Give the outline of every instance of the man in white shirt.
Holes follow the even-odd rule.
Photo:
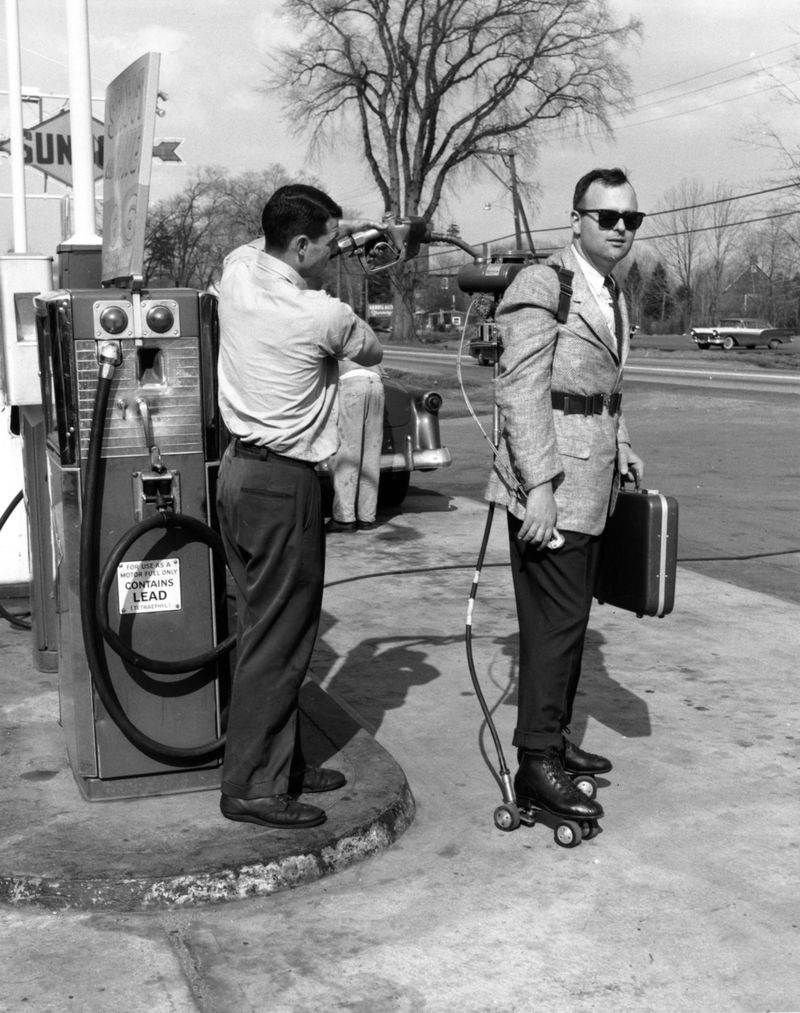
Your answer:
[[[334,454],[338,444],[335,409],[339,360],[345,358],[366,366],[381,362],[382,349],[372,329],[345,304],[322,291],[323,274],[337,240],[342,210],[328,195],[314,187],[296,184],[277,189],[265,206],[261,220],[266,240],[240,247],[227,256],[219,289],[220,344],[218,366],[220,412],[233,439],[222,458],[217,493],[218,515],[228,563],[237,588],[238,649],[229,710],[220,808],[225,818],[285,829],[311,827],[326,819],[322,808],[299,801],[296,795],[342,788],[346,780],[340,772],[306,765],[298,732],[298,695],[308,667],[320,620],[324,571],[324,535],[320,488],[314,465]]]
[[[520,270],[505,293],[496,315],[503,346],[495,395],[502,419],[502,435],[486,498],[507,507],[510,552],[520,635],[518,714],[513,743],[518,749],[519,769],[514,782],[518,802],[544,809],[562,817],[594,821],[604,814],[600,803],[587,797],[571,780],[571,775],[605,773],[612,768],[607,758],[586,752],[568,738],[595,582],[600,538],[618,489],[618,476],[633,467],[643,474],[643,462],[633,451],[621,407],[621,383],[631,332],[625,302],[610,273],[627,256],[644,215],[638,211],[635,193],[622,169],[595,169],[576,184],[571,217],[573,244],[547,263]],[[565,541],[559,549],[546,547],[558,532]],[[564,294],[570,304],[564,313]]]

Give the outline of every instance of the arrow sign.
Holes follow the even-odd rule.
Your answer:
[[[72,186],[72,173],[70,119],[68,112],[62,111],[54,116],[35,125],[23,130],[23,146],[25,166],[35,169],[69,186]],[[102,178],[103,157],[104,153],[103,121],[92,118],[92,127],[94,142],[95,179]],[[0,142],[0,152],[4,152],[10,147],[10,139],[5,139]]]
[[[68,186],[72,186],[71,144],[69,112],[62,112],[54,117],[24,130],[24,160],[26,165],[54,178]],[[184,139],[160,139],[153,147],[152,156],[164,162],[184,163],[177,149]],[[102,176],[104,149],[103,121],[93,119],[92,123],[95,142],[95,173],[97,180]],[[0,139],[0,154],[7,154],[11,145],[8,137]]]
[[[153,148],[153,157],[161,160],[164,162],[172,162],[183,163],[182,158],[177,153],[177,149],[184,139],[161,139]]]

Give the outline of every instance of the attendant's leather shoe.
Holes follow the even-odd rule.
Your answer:
[[[249,799],[241,799],[221,794],[220,811],[225,818],[233,821],[246,822],[279,829],[301,829],[316,826],[324,822],[326,818],[325,812],[318,807],[301,803],[285,794]]]
[[[604,815],[600,802],[590,798],[576,786],[564,769],[559,748],[554,746],[542,751],[526,751],[522,753],[519,769],[513,781],[517,804],[540,808],[557,816],[579,820],[597,820]]]
[[[331,791],[343,787],[346,783],[346,776],[339,771],[328,768],[311,766],[307,766],[301,771],[291,773],[289,783],[289,792],[294,795],[308,793],[317,793]]]
[[[357,529],[356,521],[348,522],[343,522],[339,521],[332,517],[326,524],[325,529],[328,533],[354,533]]]
[[[569,775],[586,774],[603,774],[612,770],[612,763],[605,757],[585,751],[570,741],[565,736],[562,760],[564,769]]]
[[[374,530],[377,526],[377,521],[367,521],[357,520],[357,530],[362,531]]]

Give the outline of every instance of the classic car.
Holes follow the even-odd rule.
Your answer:
[[[786,328],[775,328],[766,320],[755,318],[724,318],[714,327],[692,327],[691,336],[699,348],[704,349],[714,346],[729,350],[739,346],[754,348],[759,345],[774,348],[785,342],[791,342],[794,334],[793,330]]]
[[[379,494],[379,504],[387,506],[399,506],[408,492],[412,470],[429,471],[451,465],[450,450],[441,443],[438,413],[443,401],[441,394],[434,390],[408,386],[396,377],[384,375],[383,379],[385,394],[384,423]],[[328,477],[327,462],[318,469],[324,480]]]

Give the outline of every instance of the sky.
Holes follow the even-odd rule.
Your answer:
[[[625,49],[621,59],[633,78],[634,109],[614,123],[614,137],[551,134],[533,169],[518,164],[519,172],[537,183],[536,199],[526,209],[533,229],[553,229],[567,222],[574,183],[585,171],[599,165],[623,165],[629,172],[643,211],[664,208],[668,191],[685,180],[696,181],[709,190],[721,182],[742,194],[785,181],[785,169],[774,152],[753,142],[759,129],[770,125],[791,148],[800,146],[800,106],[780,101],[787,88],[800,100],[800,75],[790,57],[800,57],[800,8],[795,0],[607,0],[619,21],[634,15],[643,21],[643,39]],[[92,93],[101,99],[109,82],[144,52],[161,53],[160,88],[168,97],[156,122],[156,138],[180,139],[181,164],[153,162],[151,200],[179,190],[199,166],[214,164],[236,173],[282,163],[289,172],[312,171],[344,209],[379,218],[383,209],[364,164],[352,146],[310,163],[303,140],[288,136],[278,96],[263,93],[266,57],[272,47],[287,37],[277,0],[88,0]],[[58,112],[69,89],[65,0],[19,0],[23,88],[40,89],[44,119]],[[442,232],[454,221],[467,242],[477,245],[513,232],[510,195],[489,174],[467,185],[437,213],[435,227]],[[30,200],[28,213],[31,250],[41,249],[60,222],[56,201]],[[11,248],[10,200],[0,199],[0,249]],[[44,176],[27,168],[27,192],[42,193]],[[0,136],[8,135],[8,95],[0,93]],[[0,193],[11,189],[8,158],[0,158]],[[39,121],[37,105],[25,105],[25,126]],[[752,201],[740,201],[742,212],[753,209]],[[51,180],[48,192],[64,192]],[[5,56],[5,20],[0,27]],[[0,71],[0,90],[9,88]],[[93,112],[103,119],[100,101]]]

